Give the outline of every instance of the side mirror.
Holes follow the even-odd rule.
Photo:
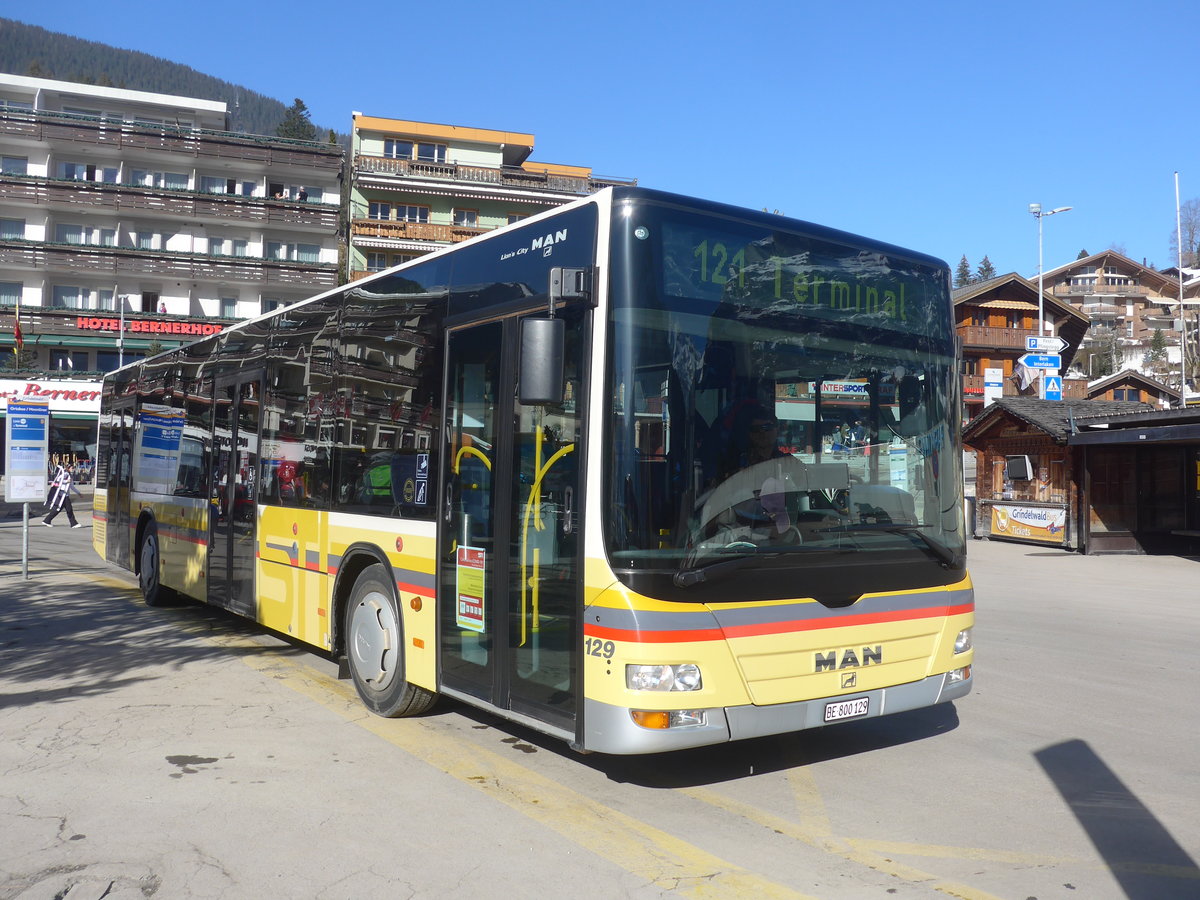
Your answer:
[[[521,324],[519,385],[518,396],[519,402],[524,405],[558,404],[562,402],[564,382],[565,321],[561,319],[527,318]]]

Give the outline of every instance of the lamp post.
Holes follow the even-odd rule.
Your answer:
[[[1045,335],[1044,307],[1043,266],[1043,230],[1042,221],[1045,217],[1071,210],[1071,206],[1055,208],[1049,211],[1043,211],[1040,203],[1030,203],[1029,212],[1037,218],[1038,226],[1038,338]],[[1045,372],[1044,371],[1039,379],[1039,398],[1045,399]]]
[[[1186,407],[1187,381],[1187,333],[1186,310],[1184,303],[1184,280],[1180,207],[1179,176],[1177,170],[1174,174],[1177,227],[1177,255],[1178,292],[1180,323],[1180,408]]]

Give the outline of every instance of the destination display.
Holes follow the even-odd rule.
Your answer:
[[[744,231],[714,229],[711,220],[702,225],[670,220],[663,225],[664,287],[667,296],[696,298],[783,314],[797,314],[912,333],[944,332],[949,297],[942,270],[871,249],[838,244],[812,236],[747,226]]]

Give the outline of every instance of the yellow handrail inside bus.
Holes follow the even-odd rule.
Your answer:
[[[473,455],[481,459],[488,470],[491,471],[492,465],[488,457],[479,450],[472,446],[468,445],[461,447],[456,455],[454,465],[454,473],[459,475],[461,461],[464,456],[469,455]]]
[[[519,646],[524,646],[528,637],[527,611],[532,599],[533,632],[537,632],[540,627],[540,598],[538,581],[540,566],[540,551],[534,547],[533,571],[532,576],[533,582],[532,589],[529,584],[528,567],[528,535],[530,522],[535,504],[540,506],[541,485],[545,477],[556,462],[575,449],[574,443],[564,446],[555,453],[539,469],[530,490],[523,517],[521,548],[521,637]],[[544,527],[539,518],[535,523],[535,528],[541,531]],[[540,456],[540,428],[539,435],[537,456]]]

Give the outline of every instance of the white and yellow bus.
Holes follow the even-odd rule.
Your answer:
[[[973,592],[965,564],[959,392],[948,268],[936,259],[799,221],[636,188],[615,188],[303,301],[111,374],[104,382],[93,540],[101,556],[138,574],[147,603],[176,593],[231,610],[342,659],[366,706],[382,716],[414,715],[446,695],[566,740],[578,750],[620,754],[654,752],[781,733],[919,708],[963,697],[971,688]]]

